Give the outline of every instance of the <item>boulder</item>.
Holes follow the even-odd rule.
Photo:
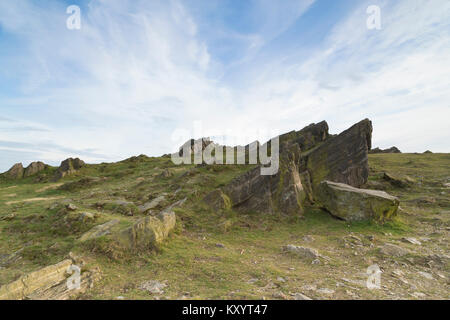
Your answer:
[[[179,149],[179,156],[185,156],[186,149],[189,153],[189,155],[197,154],[198,153],[202,153],[208,145],[209,145],[214,142],[209,139],[211,138],[203,138],[199,139],[196,140],[192,139],[191,139],[184,143]]]
[[[317,250],[315,249],[310,248],[306,247],[292,245],[288,245],[282,248],[284,249],[282,250],[293,253],[303,258],[314,259],[316,259],[320,257],[320,256]]]
[[[80,169],[85,165],[84,161],[83,161],[78,158],[69,158],[63,161],[62,161],[55,175],[54,180],[58,180],[64,177],[72,174],[76,172]]]
[[[132,202],[124,200],[104,200],[106,201],[101,201],[96,203],[96,207],[98,207],[115,213],[119,213],[126,216],[132,216],[139,213],[139,208]]]
[[[351,221],[374,220],[382,222],[396,215],[400,201],[395,197],[390,195],[383,191],[363,189],[359,189],[345,184],[326,181],[324,181],[317,187],[316,198],[320,206],[324,208],[334,216],[347,221]]]
[[[166,199],[165,195],[161,195],[150,201],[138,207],[140,213],[145,213],[152,209],[153,209],[161,205]]]
[[[413,181],[409,178],[407,178],[403,179],[392,174],[385,172],[383,174],[383,179],[388,182],[393,186],[400,188],[404,188],[408,187],[408,183],[410,183]]]
[[[175,226],[176,222],[176,214],[171,210],[170,212],[161,212],[157,217],[148,216],[139,220],[132,226],[113,235],[113,237],[119,248],[129,251],[137,251],[153,249],[159,246],[168,236]]]
[[[380,252],[383,255],[393,257],[401,257],[406,255],[410,253],[409,250],[406,249],[394,244],[386,243],[381,247]]]
[[[23,176],[25,178],[36,174],[46,169],[47,166],[42,162],[38,162],[32,162],[25,170]]]
[[[5,177],[11,179],[19,179],[23,178],[24,172],[24,168],[22,164],[23,163],[18,163],[14,165],[5,173],[4,174]]]
[[[384,149],[377,148],[379,147],[373,149],[369,151],[369,154],[378,154],[395,153],[402,153],[397,147],[393,146],[393,147],[386,149],[382,150]]]

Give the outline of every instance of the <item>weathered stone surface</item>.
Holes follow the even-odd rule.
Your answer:
[[[46,169],[47,166],[42,162],[32,162],[25,170],[23,176],[25,178],[36,174]]]
[[[406,255],[411,252],[406,249],[394,244],[387,243],[383,245],[380,250],[380,253],[386,256],[399,257],[405,256]]]
[[[4,174],[5,177],[11,179],[19,179],[23,178],[24,170],[22,163],[18,163],[14,165],[5,173]]]
[[[368,156],[368,151],[371,147],[372,123],[367,118],[337,136],[331,137],[317,147],[302,155],[301,172],[308,171],[310,176],[313,193],[315,193],[318,186],[322,181],[326,180],[336,182],[344,183],[354,187],[360,187],[366,183],[369,175]]]
[[[372,125],[370,121],[366,119],[337,136],[330,136],[328,132],[328,126],[326,122],[311,125],[299,131],[294,131],[280,136],[280,162],[278,174],[271,176],[261,176],[260,168],[256,168],[235,179],[221,190],[230,199],[232,207],[238,210],[269,213],[302,214],[305,205],[313,203],[316,197],[316,190],[321,181],[327,180],[345,183],[357,187],[367,182],[369,170],[368,163],[368,151],[371,146]],[[216,195],[215,199],[223,202],[215,205],[223,206],[224,202]],[[209,198],[205,199],[214,202]]]
[[[111,234],[111,228],[120,222],[116,219],[107,222],[103,224],[96,226],[87,232],[82,235],[79,240],[82,242],[89,240],[98,238],[106,235]]]
[[[176,222],[176,216],[174,212],[161,212],[157,217],[149,216],[139,220],[132,226],[114,235],[113,236],[121,248],[134,251],[151,249],[156,247],[162,243],[168,236],[175,226]]]
[[[231,207],[231,201],[229,197],[223,193],[221,189],[216,189],[208,194],[203,198],[204,202],[208,204],[212,209],[217,210],[230,209]]]
[[[196,139],[191,139],[189,140],[180,147],[179,152],[179,156],[186,156],[196,154],[203,152],[207,146],[214,142],[209,139],[211,138],[201,138],[201,139],[194,140]],[[184,155],[186,150],[188,151],[188,154]]]
[[[302,201],[307,197],[300,180],[298,163],[300,154],[299,146],[295,143],[288,146],[286,144],[283,146],[284,150],[280,155],[279,162],[279,170],[277,174],[272,176],[261,175],[260,166],[235,179],[223,189],[224,194],[231,200],[231,206],[238,210],[243,211],[267,213],[299,214],[303,213]]]
[[[126,216],[132,216],[139,213],[139,209],[133,202],[122,200],[107,200],[103,201],[100,201],[96,203],[96,207],[116,213],[119,213]]]
[[[48,289],[57,284],[65,280],[66,278],[68,268],[72,265],[72,261],[68,259],[55,265],[49,266],[26,275],[7,285],[0,287],[0,300],[21,300],[32,294],[36,291]]]
[[[315,249],[310,248],[306,247],[292,245],[288,245],[282,248],[284,249],[282,250],[293,253],[301,257],[311,259],[316,259],[320,257],[319,252]]]
[[[56,180],[58,180],[64,177],[72,174],[76,172],[80,169],[85,165],[84,161],[83,161],[78,158],[69,158],[63,161],[62,161],[60,166],[57,171],[54,178]]]
[[[345,184],[323,181],[317,189],[316,198],[321,206],[333,215],[347,221],[355,221],[370,220],[385,221],[396,215],[399,204],[399,200],[395,197],[390,195],[383,191],[362,189],[355,188]]]
[[[385,172],[383,174],[383,179],[388,182],[392,185],[399,188],[404,188],[408,187],[408,183],[411,183],[412,181],[413,180],[403,179],[401,178],[389,173]]]
[[[160,195],[154,199],[138,207],[140,213],[145,213],[152,209],[153,209],[159,206],[164,202],[166,198],[165,195]]]
[[[378,148],[378,147],[369,151],[369,154],[377,154],[394,153],[401,153],[401,152],[397,147],[393,146],[393,147],[386,149],[383,150],[383,149]]]

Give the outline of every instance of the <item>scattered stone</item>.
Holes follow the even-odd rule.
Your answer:
[[[332,295],[336,292],[334,290],[326,288],[320,288],[322,289],[318,289],[317,292],[317,293],[327,295]]]
[[[10,221],[14,219],[15,219],[16,215],[15,213],[13,213],[0,217],[0,221]]]
[[[315,249],[299,246],[292,245],[288,245],[282,248],[286,251],[291,252],[302,257],[312,259],[316,259],[320,257],[320,256],[317,250]]]
[[[312,265],[320,265],[321,263],[322,262],[318,259],[316,259],[312,261]]]
[[[138,206],[138,207],[140,213],[145,213],[152,209],[153,209],[157,207],[162,203],[164,202],[166,198],[165,195],[160,195],[162,196],[159,196],[149,202],[145,203],[144,205]]]
[[[216,243],[216,245],[215,246],[219,248],[225,248],[225,245],[224,245],[220,243]]]
[[[70,203],[66,205],[66,209],[70,211],[75,211],[79,208],[78,207],[71,203]]]
[[[273,297],[276,299],[288,300],[288,298],[284,293],[280,292],[277,292],[273,294]]]
[[[323,181],[318,188],[317,197],[320,205],[333,215],[347,221],[358,221],[367,220],[386,221],[396,215],[399,204],[399,200],[395,197],[388,194],[382,191],[362,189],[358,189],[345,184],[328,181]]]
[[[309,235],[307,235],[303,237],[303,241],[308,242],[313,242],[315,240],[313,236]]]
[[[402,238],[402,241],[408,243],[416,245],[421,245],[421,242],[414,238],[409,237],[407,238]]]
[[[305,295],[301,293],[295,293],[293,298],[295,299],[293,300],[312,300],[312,299]]]
[[[118,300],[125,300],[125,297],[121,296],[119,296],[114,299]]]
[[[395,187],[404,188],[408,186],[408,183],[404,180],[389,173],[385,172],[384,171],[383,178],[384,180],[388,182]],[[411,181],[410,179],[409,181]]]
[[[152,294],[163,294],[164,292],[164,290],[163,289],[167,287],[167,284],[154,280],[150,280],[141,284],[140,289],[147,291]]]
[[[420,298],[425,298],[426,296],[426,294],[419,292],[415,292],[411,294],[413,297]]]
[[[419,271],[418,273],[423,277],[429,280],[433,280],[434,279],[432,275],[432,274],[425,272]]]
[[[277,281],[285,283],[283,282],[287,282],[286,281],[285,279],[281,277],[277,277]]]
[[[380,251],[383,255],[397,257],[401,257],[406,255],[410,252],[408,250],[396,245],[388,243],[387,243],[383,246],[382,246]]]
[[[139,209],[138,208],[133,202],[122,200],[108,200],[106,201],[96,202],[96,207],[100,208],[127,216],[134,216],[134,215],[139,213]]]
[[[82,235],[79,240],[82,242],[93,239],[99,238],[99,237],[107,235],[111,233],[111,228],[115,225],[119,223],[119,220],[115,219],[107,222],[101,225],[96,226],[89,231]]]

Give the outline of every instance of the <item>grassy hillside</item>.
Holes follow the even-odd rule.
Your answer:
[[[16,181],[0,180],[0,285],[6,284],[33,270],[61,261],[71,252],[82,257],[86,264],[85,268],[99,267],[103,278],[80,299],[114,299],[119,296],[129,299],[292,299],[298,292],[315,299],[414,299],[418,298],[449,299],[449,248],[450,188],[444,185],[450,183],[450,154],[375,154],[368,157],[371,170],[368,187],[384,190],[400,198],[402,208],[395,220],[382,225],[370,222],[350,223],[335,219],[321,210],[309,208],[303,217],[272,216],[255,213],[243,215],[231,210],[213,211],[203,200],[204,196],[214,189],[224,186],[235,177],[248,170],[250,166],[199,166],[191,165],[175,166],[169,158],[150,158],[142,156],[111,164],[88,165],[76,173],[57,182],[50,182],[54,168],[50,168],[38,178],[32,177]],[[81,235],[95,226],[113,219],[120,219],[120,225],[130,225],[143,215],[126,216],[112,205],[100,207],[97,203],[113,200],[126,200],[138,206],[163,196],[154,211],[158,211],[181,199],[188,198],[184,206],[175,209],[178,223],[175,231],[159,250],[115,259],[101,251],[92,242],[82,243],[78,240]],[[315,262],[281,250],[288,243],[317,249],[322,257]],[[380,290],[366,289],[367,267],[377,263],[383,271]],[[74,204],[78,208],[74,213],[90,213],[96,218],[84,221],[60,213],[58,204]],[[146,280],[157,280],[167,284],[163,294],[152,295],[139,287]],[[409,251],[400,257],[383,254],[382,248],[387,243],[395,244]],[[385,172],[401,181],[401,186],[387,180],[384,176]],[[416,238],[422,245],[406,242],[403,238]]]

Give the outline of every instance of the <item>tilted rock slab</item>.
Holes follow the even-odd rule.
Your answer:
[[[0,287],[0,300],[21,300],[25,299],[40,300],[66,300],[83,293],[94,285],[95,281],[99,280],[101,276],[99,271],[83,271],[80,275],[80,288],[76,289],[69,289],[67,285],[67,280],[70,275],[68,271],[73,264],[72,259],[67,259],[54,265],[48,266],[23,276],[17,280],[9,284]]]
[[[323,181],[317,188],[316,197],[320,205],[334,216],[347,221],[357,221],[368,220],[385,221],[396,215],[399,204],[398,198],[390,195],[383,191],[374,190],[360,189],[344,184],[327,181]]]
[[[223,195],[216,191],[205,198],[206,202],[211,204],[214,208],[228,206],[240,211],[249,212],[276,213],[301,215],[306,205],[313,204],[316,200],[316,193],[318,186],[323,180],[327,180],[345,183],[355,187],[360,187],[367,182],[369,172],[368,159],[368,151],[371,147],[372,124],[369,119],[365,119],[337,136],[330,136],[328,132],[328,126],[325,121],[311,125],[299,131],[294,131],[280,136],[280,162],[278,174],[271,176],[262,176],[258,167],[238,177],[222,189]]]
[[[120,248],[134,251],[151,249],[158,246],[167,238],[169,234],[174,228],[176,224],[176,214],[172,211],[163,211],[157,217],[148,216],[139,220],[132,226],[124,230],[112,235]]]

